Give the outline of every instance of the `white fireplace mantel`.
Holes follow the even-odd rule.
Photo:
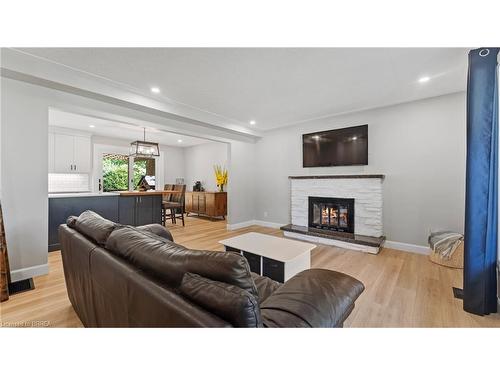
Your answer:
[[[378,175],[371,174],[367,175],[291,176],[291,223],[294,225],[308,227],[308,196],[314,196],[323,197],[354,198],[355,202],[355,234],[369,236],[378,237],[383,236],[383,218],[382,214],[383,200],[383,191],[382,186],[385,175]]]

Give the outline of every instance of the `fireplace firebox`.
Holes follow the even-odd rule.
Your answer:
[[[350,233],[354,233],[354,199],[348,198],[315,197],[314,197],[309,196],[309,203],[308,226],[312,228]]]

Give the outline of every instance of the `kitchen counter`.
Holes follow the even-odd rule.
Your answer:
[[[50,198],[67,198],[90,197],[94,197],[117,196],[155,196],[172,193],[179,193],[176,191],[168,190],[159,190],[139,191],[127,191],[105,192],[86,192],[64,193],[49,193],[48,196]]]
[[[175,193],[179,193],[180,192],[169,190],[151,190],[147,191],[127,191],[119,192],[120,196],[151,196],[167,194]]]
[[[172,193],[178,193],[174,191],[156,190],[151,190],[149,191],[127,191],[105,192],[100,193],[98,192],[87,192],[65,193],[49,193],[48,196],[50,198],[61,198],[84,197],[93,197],[116,196],[155,196]]]
[[[121,192],[107,192],[103,193],[95,192],[77,192],[75,193],[49,193],[48,196],[50,198],[69,198],[80,197],[84,197],[115,196],[119,196]]]

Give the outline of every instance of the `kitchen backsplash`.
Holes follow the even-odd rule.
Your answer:
[[[48,173],[48,189],[49,193],[62,192],[81,192],[90,191],[90,179],[88,174],[70,174]]]

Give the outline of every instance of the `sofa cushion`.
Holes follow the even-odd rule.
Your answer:
[[[87,210],[82,213],[76,220],[73,224],[71,221],[67,224],[74,225],[74,229],[86,236],[101,246],[105,245],[108,238],[111,233],[117,225],[113,222],[102,217],[96,213],[92,211]]]
[[[196,274],[186,273],[183,278],[180,288],[180,292],[191,301],[229,322],[235,327],[239,327],[246,328],[250,327],[255,328],[262,326],[259,305],[256,297],[250,293],[236,286],[208,279]]]
[[[76,222],[78,218],[77,216],[69,216],[66,221],[67,226],[75,230]]]
[[[252,272],[251,275],[254,282],[256,286],[259,298],[259,302],[261,303],[271,295],[275,290],[279,288],[282,284],[276,281],[271,279],[268,277],[262,276]]]
[[[136,228],[130,227],[122,227],[114,230],[106,242],[106,249],[142,270],[174,287],[179,287],[185,272],[195,273],[207,278],[240,287],[258,298],[258,292],[251,276],[248,263],[242,255],[230,252],[191,250],[173,242],[158,238],[153,234],[144,232]]]
[[[364,285],[356,279],[348,275],[333,271],[321,269],[311,269],[301,272],[290,279],[280,287],[269,297],[260,304],[262,317],[264,324],[269,327],[296,327],[300,326],[319,327],[339,327],[352,309],[355,301],[364,289]]]
[[[142,230],[146,232],[151,233],[168,241],[174,241],[173,237],[170,231],[163,226],[159,224],[147,224],[149,225],[145,225],[137,227],[135,228]]]

